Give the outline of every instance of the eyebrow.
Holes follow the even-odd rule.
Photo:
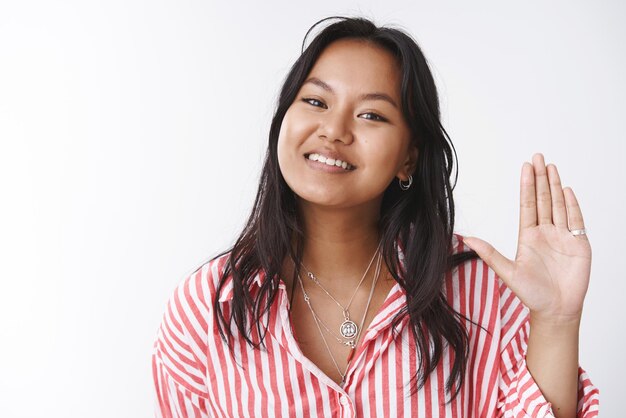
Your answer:
[[[374,100],[382,100],[388,102],[396,108],[398,108],[396,103],[388,94],[381,92],[373,92],[371,93],[366,93],[359,96],[358,99],[363,101]],[[309,77],[302,85],[309,83],[316,85],[329,92],[330,93],[334,94],[334,90],[327,83],[316,77]]]

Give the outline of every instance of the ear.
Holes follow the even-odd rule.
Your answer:
[[[416,168],[419,152],[417,146],[412,143],[409,146],[408,152],[404,162],[403,163],[401,168],[398,172],[396,176],[400,179],[404,181],[408,181],[408,176],[413,174]]]

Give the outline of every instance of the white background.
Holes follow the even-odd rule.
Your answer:
[[[167,298],[187,273],[235,241],[253,202],[272,113],[281,82],[299,53],[304,32],[321,17],[340,14],[362,14],[380,24],[399,24],[416,38],[430,62],[440,90],[444,123],[458,151],[460,174],[456,193],[458,233],[483,237],[512,259],[517,243],[519,178],[522,163],[538,151],[558,166],[565,186],[572,186],[582,207],[593,249],[593,270],[581,329],[580,362],[600,389],[602,416],[612,417],[622,413],[624,362],[624,217],[626,73],[626,8],[621,1],[532,1],[516,5],[493,2],[354,2],[318,1],[314,2],[66,1],[2,1],[0,12],[0,417],[148,417],[154,415],[150,352]]]

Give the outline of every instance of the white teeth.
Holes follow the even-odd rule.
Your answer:
[[[349,164],[347,162],[336,159],[330,158],[325,157],[325,156],[313,153],[308,156],[308,159],[322,163],[325,163],[326,165],[333,166],[341,167],[347,170],[351,170],[353,167]]]

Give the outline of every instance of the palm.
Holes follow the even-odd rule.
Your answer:
[[[566,228],[559,228],[553,225],[539,225],[533,228],[528,228],[521,231],[512,275],[510,279],[510,288],[530,310],[549,314],[558,312],[565,316],[575,316],[581,308],[588,287],[591,263],[591,248],[588,240],[573,236]]]
[[[531,311],[547,318],[563,319],[574,318],[581,315],[584,298],[589,284],[591,264],[591,249],[587,235],[573,235],[571,231],[584,228],[582,215],[575,196],[571,188],[562,189],[556,165],[547,170],[541,154],[535,154],[532,166],[525,164],[522,170],[520,201],[520,223],[517,253],[514,261],[503,256],[489,244],[477,238],[468,238],[466,242],[502,279],[506,284]]]

